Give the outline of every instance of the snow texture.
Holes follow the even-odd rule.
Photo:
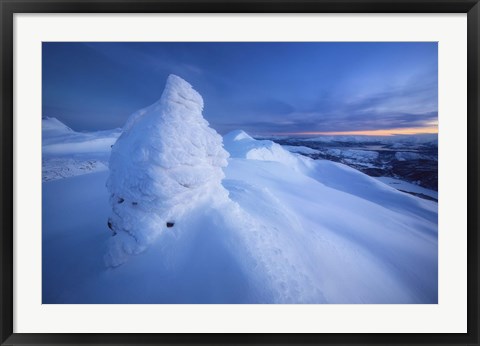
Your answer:
[[[345,165],[324,160],[318,161],[284,152],[265,160],[246,158],[248,151],[265,148],[265,141],[247,142],[243,157],[230,157],[222,184],[230,196],[215,204],[210,201],[218,198],[220,189],[210,190],[208,198],[183,201],[188,208],[182,216],[176,219],[174,227],[166,231],[163,222],[157,241],[152,242],[147,250],[111,270],[104,267],[102,257],[113,238],[104,221],[112,213],[108,194],[103,185],[108,173],[101,172],[44,183],[43,222],[43,303],[279,303],[438,303],[437,286],[437,204],[403,193]],[[292,167],[282,163],[286,154],[291,156]],[[239,152],[239,141],[235,141],[232,146]]]
[[[120,134],[119,129],[86,133],[80,133],[73,130],[55,118],[47,117],[42,117],[42,181],[47,181],[65,178],[100,171],[107,170],[111,147]]]
[[[96,172],[108,170],[108,168],[103,162],[96,160],[79,160],[64,158],[54,158],[50,159],[43,160],[42,165],[42,181],[47,181],[60,179],[64,178]]]
[[[224,175],[221,167],[227,166],[228,153],[222,148],[222,138],[209,125],[202,115],[203,99],[187,82],[175,75],[170,75],[160,100],[152,105],[133,114],[126,123],[122,134],[113,147],[110,160],[110,173],[107,183],[112,211],[108,222],[115,235],[112,239],[106,261],[108,265],[117,266],[125,261],[128,255],[141,253],[160,233],[165,231],[167,222],[175,223],[179,217],[198,201],[208,198],[214,203],[227,197],[227,193],[220,184]]]
[[[109,170],[45,182],[42,187],[42,303],[132,303],[137,304],[264,303],[383,303],[438,304],[438,204],[400,191],[345,165],[325,160],[316,160],[288,151],[268,140],[256,140],[243,131],[230,132],[222,139],[202,117],[203,100],[188,83],[178,77],[170,76],[161,99],[153,105],[133,114],[112,149]],[[68,144],[77,140],[88,146],[87,135],[78,135],[61,126],[53,126],[54,137],[44,136],[44,141],[53,144],[62,136]],[[73,151],[61,157],[65,160],[87,155]],[[109,136],[103,133],[88,135],[91,141]],[[109,148],[102,148],[98,155],[109,153]]]

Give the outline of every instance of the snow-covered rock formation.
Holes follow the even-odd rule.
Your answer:
[[[128,255],[141,252],[160,234],[168,227],[174,227],[184,213],[201,201],[207,199],[212,203],[226,199],[228,195],[220,183],[224,176],[222,168],[227,165],[228,153],[223,149],[221,137],[209,125],[202,115],[203,99],[187,82],[175,75],[170,75],[160,100],[152,105],[133,114],[126,123],[122,134],[113,147],[110,160],[110,173],[107,183],[112,211],[108,223],[115,235],[111,240],[106,258],[107,265],[116,266],[124,262]]]

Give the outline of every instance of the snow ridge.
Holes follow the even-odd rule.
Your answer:
[[[296,166],[298,163],[297,157],[281,147],[283,146],[269,140],[256,140],[254,139],[242,130],[237,130],[229,133],[224,136],[224,143],[225,147],[232,157],[237,158],[244,158],[253,160],[272,161],[281,162],[288,166]]]
[[[49,132],[58,133],[73,132],[73,130],[64,124],[56,118],[52,117],[43,116],[42,119],[42,132]]]

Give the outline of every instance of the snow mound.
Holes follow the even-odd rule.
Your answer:
[[[222,138],[209,125],[202,115],[203,99],[187,82],[175,75],[169,75],[165,89],[159,101],[148,107],[133,114],[127,122],[121,135],[113,147],[109,164],[110,174],[107,183],[112,211],[108,223],[115,235],[111,240],[106,258],[107,266],[117,266],[124,262],[129,255],[140,253],[160,234],[166,230],[167,223],[171,226],[178,222],[182,215],[207,200],[214,204],[227,199],[229,195],[220,183],[224,176],[222,169],[227,163],[228,153],[222,148]]]
[[[252,160],[271,161],[279,162],[289,166],[296,166],[298,162],[298,157],[284,149],[281,145],[269,140],[256,140],[243,131],[241,130],[236,130],[225,135],[223,139],[225,148],[233,158],[243,158]]]

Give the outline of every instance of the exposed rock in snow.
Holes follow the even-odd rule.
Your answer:
[[[436,162],[436,158],[432,156],[425,155],[414,152],[396,152],[395,155],[396,160],[400,161],[419,160],[435,160]]]
[[[202,115],[203,99],[186,81],[174,75],[170,75],[160,100],[152,105],[133,114],[126,123],[122,134],[113,147],[109,164],[110,174],[107,183],[112,211],[109,221],[116,235],[112,238],[106,258],[107,265],[116,266],[124,262],[128,255],[142,252],[166,227],[167,222],[178,224],[181,217],[190,207],[198,205],[199,201],[207,199],[213,204],[228,198],[228,194],[221,184],[224,175],[222,169],[227,163],[228,153],[222,148],[222,138],[209,125]]]
[[[376,167],[377,161],[379,157],[379,153],[376,151],[364,150],[348,149],[329,148],[323,151],[329,157],[334,157],[339,159],[343,163],[351,166],[354,165],[356,166],[371,167],[371,168]]]

